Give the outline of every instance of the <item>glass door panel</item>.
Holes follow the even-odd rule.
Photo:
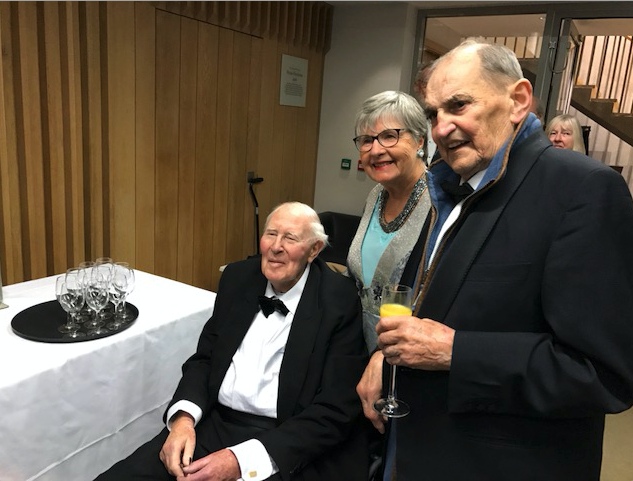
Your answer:
[[[503,44],[515,52],[524,72],[525,77],[535,86],[542,47],[544,26],[546,17],[545,13],[534,14],[472,16],[434,17],[427,17],[424,27],[424,36],[418,50],[418,68],[432,61],[456,46],[462,41],[470,37],[482,38],[492,43]]]

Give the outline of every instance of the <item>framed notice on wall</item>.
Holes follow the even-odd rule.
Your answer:
[[[294,106],[299,107],[305,107],[308,64],[308,60],[287,55],[282,55],[281,77],[280,86],[280,105]]]

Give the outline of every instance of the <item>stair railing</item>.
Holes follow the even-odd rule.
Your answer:
[[[633,44],[631,36],[614,36],[598,37],[586,36],[582,42],[580,56],[580,64],[575,81],[575,85],[595,85],[594,98],[616,100],[615,108],[618,113],[631,113],[633,105],[633,75],[631,71],[633,67]]]

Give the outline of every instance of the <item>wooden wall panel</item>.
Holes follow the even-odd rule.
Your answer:
[[[248,132],[250,127],[248,122],[249,100],[249,94],[250,88],[259,88],[259,81],[251,84],[249,75],[252,37],[239,33],[234,33],[233,38],[233,50],[231,96],[231,111],[229,129],[229,134],[226,140],[230,146],[229,169],[229,195],[233,198],[227,202],[227,216],[229,220],[227,234],[225,241],[227,246],[225,263],[245,258],[242,246],[243,239],[252,229],[244,231],[244,205],[250,201],[249,196],[247,178],[247,146]]]
[[[156,27],[154,7],[145,2],[136,2],[135,7],[135,47],[136,51],[135,78],[136,95],[135,122],[136,142],[135,147],[136,183],[135,187],[136,199],[136,225],[136,242],[134,256],[134,265],[139,269],[149,272],[155,272],[155,149],[155,87]]]
[[[180,64],[179,135],[179,153],[178,190],[179,194],[178,203],[178,226],[177,253],[178,257],[177,278],[182,281],[188,283],[193,283],[193,273],[194,253],[192,247],[195,217],[194,219],[195,206],[194,196],[190,188],[194,183],[195,179],[196,155],[196,130],[191,127],[196,125],[197,104],[196,100],[197,78],[198,44],[198,26],[200,22],[182,17],[181,24]]]
[[[288,199],[288,184],[282,181],[285,175],[283,162],[284,158],[283,156],[285,149],[284,142],[289,142],[284,133],[285,118],[288,107],[279,106],[279,91],[281,63],[281,55],[286,52],[286,46],[277,42],[269,46],[273,51],[271,61],[271,66],[275,65],[270,73],[272,91],[277,87],[277,91],[271,97],[272,107],[270,111],[272,115],[272,125],[274,128],[270,134],[272,139],[272,143],[270,152],[272,156],[267,163],[270,166],[266,186],[261,186],[267,188],[276,187],[271,190],[271,195],[269,205],[265,206],[264,212],[270,212],[279,202]]]
[[[82,23],[79,4],[75,2],[58,4],[59,15],[62,20],[61,29],[62,40],[61,59],[61,86],[62,104],[63,146],[66,188],[66,226],[68,243],[66,247],[67,253],[66,265],[60,265],[55,268],[55,272],[60,272],[70,265],[75,265],[86,259],[84,199],[83,110],[81,59],[82,45],[82,37],[80,32]]]
[[[217,79],[217,102],[215,134],[216,141],[214,150],[215,156],[214,163],[215,167],[213,181],[214,212],[213,221],[212,243],[210,245],[214,261],[220,260],[220,265],[226,264],[227,258],[228,206],[229,202],[235,202],[235,197],[231,195],[229,181],[230,145],[229,141],[230,136],[231,108],[231,87],[233,80],[233,46],[234,32],[225,28],[219,30],[218,45],[218,60],[216,72],[221,72]],[[219,280],[219,272],[213,272],[213,281]]]
[[[106,250],[104,245],[107,239],[104,230],[104,210],[107,206],[108,192],[104,185],[104,167],[108,138],[107,129],[108,125],[107,108],[102,105],[107,103],[107,66],[107,55],[105,6],[96,2],[87,2],[82,5],[81,13],[84,20],[85,28],[82,32],[82,133],[85,140],[82,146],[83,166],[83,190],[82,195],[85,214],[84,234],[86,241],[84,260],[94,259],[104,254]]]
[[[180,16],[158,11],[156,17],[156,174],[155,195],[156,203],[155,232],[156,238],[155,269],[157,274],[168,277],[175,278],[177,274],[178,206],[179,125],[180,59],[181,22]]]
[[[261,39],[252,39],[248,84],[257,87],[248,89],[248,110],[247,114],[248,128],[245,139],[246,143],[246,171],[258,176],[258,160],[261,154],[259,144],[262,113],[260,109],[262,96],[262,81],[261,77],[262,67],[262,51],[263,43]],[[244,207],[244,215],[242,247],[242,252],[251,255],[257,254],[259,241],[256,235],[257,230],[255,221],[256,216],[254,203],[249,192]],[[258,188],[254,185],[254,191]]]
[[[2,53],[2,62],[0,62],[0,188],[2,192],[2,221],[0,227],[1,237],[0,241],[2,268],[2,278],[4,283],[25,279],[24,266],[24,254],[23,249],[24,233],[21,227],[22,211],[22,205],[20,201],[20,181],[16,137],[16,117],[14,83],[14,60],[12,18],[11,8],[9,2],[1,2],[0,7],[0,46]]]
[[[313,201],[322,66],[329,28],[331,6],[317,2],[0,2],[0,176],[0,258],[5,284],[59,273],[83,260],[109,255],[137,268],[210,289],[217,288],[221,265],[255,254],[257,248],[254,206],[248,190],[247,171],[265,179],[254,187],[259,202],[260,230],[270,209],[284,200]],[[279,85],[282,53],[309,59],[307,107],[279,106]]]
[[[196,257],[193,268],[193,284],[200,286],[217,286],[218,269],[212,247],[213,234],[216,229],[214,188],[215,182],[215,146],[217,142],[217,90],[218,86],[217,69],[219,54],[219,28],[205,23],[200,23],[198,31],[197,89],[196,94],[198,108],[196,112],[196,121],[195,126],[196,138],[194,194],[194,203],[195,207],[194,218],[193,250]]]
[[[277,42],[270,39],[264,38],[262,42],[261,56],[263,65],[269,65],[261,79],[261,87],[260,112],[265,113],[260,122],[259,137],[259,153],[256,174],[264,179],[263,183],[255,185],[254,189],[260,206],[260,227],[263,231],[266,217],[275,205],[275,200],[278,194],[276,182],[280,179],[273,176],[277,174],[274,163],[280,156],[275,150],[275,146],[279,141],[279,134],[275,139],[275,134],[278,128],[275,123],[275,108],[278,103],[279,73],[280,63],[277,62]]]
[[[103,253],[96,252],[96,256],[105,255],[120,260],[128,261],[133,260],[135,252],[135,211],[135,177],[136,173],[135,164],[135,37],[134,4],[130,2],[107,2],[107,108],[108,126],[107,161],[103,164],[108,168],[104,172],[104,184],[109,194],[107,220],[109,228],[105,237],[110,241],[104,243]]]
[[[67,231],[73,232],[67,228],[66,205],[71,196],[67,194],[64,143],[57,140],[64,138],[64,116],[62,107],[64,88],[62,82],[62,71],[67,72],[62,66],[61,55],[61,43],[67,40],[64,35],[60,35],[60,24],[59,5],[53,3],[43,2],[44,48],[45,69],[42,74],[48,88],[42,91],[43,103],[42,110],[44,123],[42,127],[44,138],[44,157],[48,159],[49,172],[47,176],[50,183],[46,191],[46,203],[50,206],[51,215],[46,217],[52,243],[49,248],[53,255],[48,257],[48,263],[47,270],[55,272],[63,272],[68,264],[67,249],[70,239],[66,238]]]
[[[38,4],[29,2],[17,2],[17,52],[19,59],[19,66],[16,70],[16,88],[19,92],[19,101],[16,106],[18,119],[17,128],[18,155],[21,161],[21,201],[24,208],[22,213],[25,217],[22,224],[25,234],[25,274],[33,278],[41,277],[47,275],[47,242],[46,219],[50,211],[45,199],[45,178],[42,139],[43,130],[41,114],[42,110],[40,84],[40,60],[43,56],[38,39]]]
[[[84,124],[82,83],[82,37],[81,32],[84,16],[79,3],[74,2],[60,4],[60,17],[64,19],[65,38],[67,42],[62,42],[61,58],[62,62],[62,98],[64,135],[63,139],[67,194],[66,203],[67,214],[68,244],[67,248],[68,256],[67,265],[58,267],[54,272],[60,272],[65,267],[78,264],[86,259],[85,216],[84,194],[85,190],[84,165],[84,141],[83,130]]]

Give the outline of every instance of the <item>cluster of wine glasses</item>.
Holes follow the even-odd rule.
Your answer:
[[[56,280],[56,297],[62,307],[67,314],[67,322],[57,329],[69,338],[78,338],[88,336],[96,336],[118,330],[126,323],[131,321],[132,317],[126,308],[126,298],[133,291],[135,284],[134,270],[125,262],[114,262],[110,257],[102,257],[92,261],[81,262],[78,267],[69,269],[65,275],[59,276]]]

